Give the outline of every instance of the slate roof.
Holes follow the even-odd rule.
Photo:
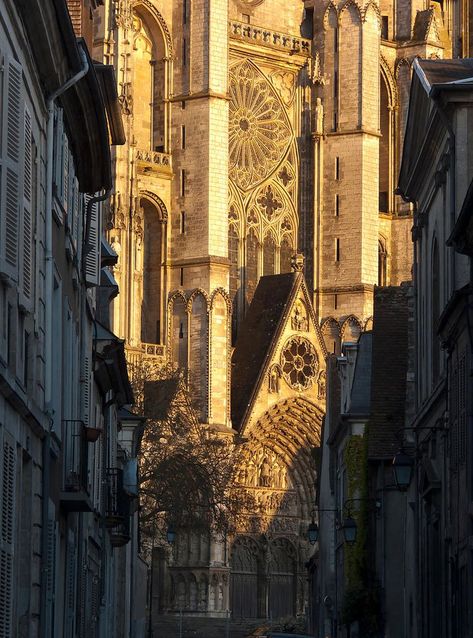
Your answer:
[[[368,455],[370,459],[391,459],[399,448],[399,441],[396,435],[404,425],[406,397],[406,379],[408,367],[408,286],[376,288],[374,298],[374,313],[372,355],[371,412],[369,424]]]
[[[469,58],[464,59],[435,60],[429,60],[419,59],[418,62],[430,86],[450,84],[460,81],[471,79],[473,83],[473,59]]]
[[[350,407],[350,414],[369,414],[370,410],[371,393],[372,361],[372,331],[361,333],[358,342],[358,349],[351,392]]]
[[[285,311],[291,299],[291,293],[302,274],[295,272],[283,274],[260,277],[253,299],[240,329],[232,359],[232,373],[231,406],[233,427],[239,430],[255,389],[262,368],[265,363],[271,347],[272,342],[285,315]]]

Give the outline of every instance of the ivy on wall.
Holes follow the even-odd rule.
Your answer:
[[[366,431],[364,435],[352,435],[344,448],[344,461],[347,479],[347,500],[353,499],[353,503],[349,504],[349,513],[355,519],[357,526],[357,536],[355,544],[351,546],[345,545],[345,570],[346,586],[342,609],[342,622],[347,625],[358,622],[362,636],[376,636],[381,627],[380,614],[381,602],[380,589],[370,576],[367,551],[368,527],[369,522],[368,517],[369,502],[368,497],[368,474],[367,451],[368,435]]]

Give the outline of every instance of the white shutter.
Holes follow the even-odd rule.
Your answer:
[[[2,153],[1,195],[0,208],[1,212],[0,245],[0,267],[3,272],[15,280],[18,278],[18,249],[20,206],[20,160],[23,155],[23,138],[22,79],[22,68],[14,59],[9,59],[6,67],[4,92],[6,96],[3,129],[4,135]]]
[[[20,265],[22,304],[31,311],[32,289],[32,285],[33,275],[32,271],[33,257],[33,239],[32,235],[33,231],[32,214],[33,163],[32,150],[32,123],[31,114],[25,106],[24,117],[24,147],[25,151],[24,158],[23,183],[23,216],[21,228],[20,259]]]
[[[88,203],[93,196],[85,195],[84,217],[88,212],[90,216],[89,221],[89,234],[87,244],[85,248],[86,252],[85,259],[85,277],[87,286],[98,286],[100,250],[100,227],[99,206],[97,202],[93,204],[90,211],[88,209]]]
[[[16,454],[14,441],[6,435],[3,446],[3,461],[1,495],[2,493],[0,540],[0,638],[10,638],[12,633],[13,574],[14,544],[15,516],[15,487],[16,465]]]

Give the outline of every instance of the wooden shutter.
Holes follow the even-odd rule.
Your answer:
[[[56,114],[55,139],[54,166],[54,179],[56,195],[61,198],[62,192],[63,157],[63,152],[64,148],[63,143],[64,134],[63,133],[64,129],[63,124],[63,113],[62,109],[57,109]]]
[[[66,593],[65,600],[66,606],[65,621],[64,636],[74,636],[74,626],[76,586],[76,576],[77,572],[76,567],[77,557],[75,536],[73,531],[70,529],[68,530],[67,545],[66,570]]]
[[[69,149],[69,145],[67,136],[64,133],[63,138],[63,159],[62,174],[61,195],[62,205],[67,214],[69,212],[69,162],[70,158]],[[71,223],[67,219],[68,226],[70,227]]]
[[[48,539],[47,545],[46,568],[46,599],[47,603],[46,616],[46,636],[53,635],[54,619],[54,606],[56,587],[56,568],[57,540],[58,536],[54,502],[50,500],[49,505],[47,529]]]
[[[85,425],[89,427],[90,419],[90,413],[91,391],[91,378],[90,357],[85,355],[82,365],[82,419]]]
[[[6,64],[6,69],[4,77],[5,85],[4,93],[6,97],[3,126],[4,132],[2,150],[1,198],[0,205],[1,215],[0,242],[0,268],[3,272],[16,281],[18,280],[18,250],[20,205],[20,161],[23,156],[23,143],[22,70],[20,65],[13,59],[9,59]]]
[[[32,153],[33,149],[32,144],[32,120],[30,112],[25,107],[24,114],[24,146],[25,152],[24,157],[23,180],[23,212],[21,230],[20,255],[20,269],[22,304],[29,312],[32,308],[33,254],[33,222],[32,218],[33,160]]]
[[[466,356],[464,352],[459,360],[458,369],[458,459],[460,463],[464,462],[466,457],[466,445],[467,441],[466,430],[467,417],[466,404],[466,391],[467,375]]]
[[[100,228],[99,207],[99,203],[94,203],[91,208],[90,212],[89,227],[89,235],[86,247],[85,266],[85,277],[87,286],[94,286],[98,285],[100,250]],[[88,214],[88,203],[93,196],[87,195],[85,197],[84,215]]]
[[[73,212],[72,213],[72,226],[71,230],[74,247],[77,249],[78,244],[79,240],[78,236],[79,228],[80,202],[79,184],[77,179],[75,176],[72,181],[73,194],[72,199]]]
[[[3,460],[1,494],[2,494],[1,513],[0,562],[0,638],[10,638],[12,634],[13,575],[15,516],[15,498],[16,454],[14,441],[6,434],[3,445]]]

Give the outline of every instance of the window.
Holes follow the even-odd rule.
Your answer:
[[[250,24],[250,15],[248,14],[244,14],[243,12],[242,17],[242,22],[247,23],[245,24]]]
[[[335,216],[338,217],[340,212],[340,199],[339,194],[336,194],[335,197]]]
[[[26,389],[28,385],[29,369],[30,343],[30,333],[25,330],[24,332],[23,339],[23,385]]]
[[[183,24],[186,24],[187,22],[187,0],[183,0]]]
[[[337,156],[335,159],[335,179],[338,180],[340,179],[340,158]]]
[[[432,363],[432,382],[435,384],[438,379],[440,370],[440,342],[437,333],[437,325],[440,314],[440,278],[439,255],[438,245],[436,239],[434,239],[432,249],[432,269],[431,292],[431,341]]]
[[[378,240],[378,286],[387,286],[387,254],[385,242],[382,240]]]
[[[180,174],[180,196],[183,197],[185,196],[186,175],[186,173],[185,169],[181,169]]]
[[[382,17],[381,32],[381,38],[385,40],[389,38],[389,18],[387,15],[383,15]]]
[[[181,267],[180,270],[180,285],[183,286],[184,284],[184,268]]]
[[[338,262],[340,261],[340,240],[341,239],[337,238],[335,240],[335,261]]]
[[[13,349],[13,333],[12,329],[14,324],[13,317],[13,308],[12,304],[8,301],[7,308],[6,333],[7,347],[7,365],[10,365],[12,359]]]
[[[180,234],[185,234],[186,212],[185,214],[185,211],[181,211],[180,218]]]
[[[184,150],[185,150],[186,146],[186,129],[185,125],[182,125],[181,128],[181,149]]]
[[[186,104],[185,100],[182,100],[181,103],[181,109],[184,110],[185,110],[186,106]]]
[[[186,67],[187,63],[187,45],[186,38],[183,38],[182,45],[182,61],[183,67]]]

